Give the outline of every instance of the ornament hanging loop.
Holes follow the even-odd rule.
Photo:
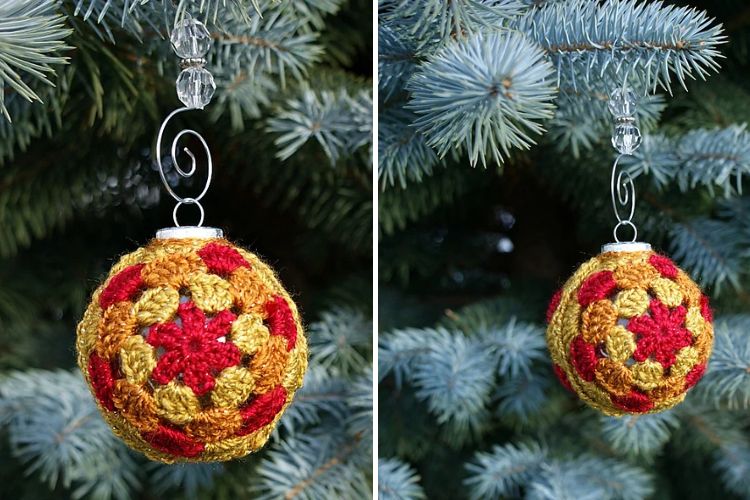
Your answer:
[[[637,125],[636,108],[636,96],[629,88],[623,87],[614,90],[610,96],[609,109],[613,116],[615,124],[612,136],[612,145],[620,153],[615,160],[612,168],[610,189],[613,210],[618,222],[612,231],[616,243],[622,242],[618,235],[619,230],[624,227],[630,227],[633,233],[631,242],[637,242],[638,229],[632,220],[635,213],[636,194],[633,179],[629,172],[621,168],[620,161],[624,156],[633,154],[640,145],[642,140],[641,134]],[[622,215],[623,210],[628,216]]]
[[[200,214],[200,218],[198,223],[193,227],[202,227],[204,221],[205,213],[203,206],[196,200],[192,198],[185,198],[177,202],[173,210],[173,220],[175,224],[175,227],[182,227],[178,220],[178,212],[180,207],[184,205],[195,205],[198,207]]]

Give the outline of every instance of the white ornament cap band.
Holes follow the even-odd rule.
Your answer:
[[[164,228],[157,231],[156,236],[157,239],[208,239],[223,238],[223,232],[221,229],[209,227],[189,226],[181,226],[175,227]]]
[[[650,251],[653,249],[649,243],[639,242],[619,242],[617,243],[610,243],[603,245],[601,249],[601,253],[616,252],[631,252]]]

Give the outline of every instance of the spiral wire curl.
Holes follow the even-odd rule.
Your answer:
[[[196,205],[200,212],[200,219],[196,226],[201,227],[204,221],[205,212],[200,200],[205,196],[211,184],[213,172],[213,164],[210,150],[206,141],[199,133],[191,129],[184,129],[177,133],[172,141],[170,150],[172,164],[177,174],[186,179],[191,177],[197,172],[197,162],[195,154],[187,147],[181,148],[190,158],[190,168],[186,170],[180,165],[178,148],[180,139],[186,136],[192,136],[200,142],[205,152],[207,159],[207,177],[202,191],[196,197],[182,197],[171,187],[167,179],[161,157],[163,136],[168,123],[176,115],[194,108],[182,107],[171,112],[162,123],[157,137],[156,150],[157,163],[161,180],[167,191],[177,203],[173,211],[173,220],[176,227],[181,227],[178,218],[179,208],[184,205]]]
[[[633,231],[632,242],[637,242],[638,231],[636,226],[632,221],[635,210],[635,198],[636,194],[635,187],[632,177],[628,171],[618,168],[620,160],[626,155],[621,153],[616,159],[613,166],[611,177],[611,198],[614,213],[618,221],[613,230],[613,235],[617,243],[621,242],[618,236],[618,230],[622,227],[629,226]],[[621,208],[629,209],[628,217],[623,217],[621,214]]]

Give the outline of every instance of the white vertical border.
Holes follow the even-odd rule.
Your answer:
[[[379,419],[378,396],[378,337],[377,333],[379,329],[378,290],[379,290],[378,273],[379,266],[378,223],[379,197],[378,166],[378,101],[378,2],[373,0],[372,6],[372,42],[373,52],[372,56],[373,92],[373,153],[372,182],[372,257],[373,267],[372,271],[373,315],[373,404],[372,412],[373,418],[372,424],[373,428],[372,432],[373,468],[372,474],[373,490],[373,499],[378,499],[378,423]]]

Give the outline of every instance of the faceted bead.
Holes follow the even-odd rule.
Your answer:
[[[615,118],[630,117],[635,116],[637,98],[635,94],[632,90],[628,89],[617,88],[611,93],[608,105],[610,112],[613,114]]]
[[[209,32],[203,23],[193,18],[185,18],[173,31],[170,40],[174,51],[181,59],[201,58],[205,56],[210,48],[211,40]]]
[[[642,137],[639,129],[634,123],[622,123],[616,125],[612,137],[612,145],[622,154],[632,155],[642,142]]]
[[[205,68],[199,67],[189,67],[181,72],[176,83],[178,97],[187,107],[192,108],[203,109],[211,100],[214,94],[216,87],[213,76]]]

